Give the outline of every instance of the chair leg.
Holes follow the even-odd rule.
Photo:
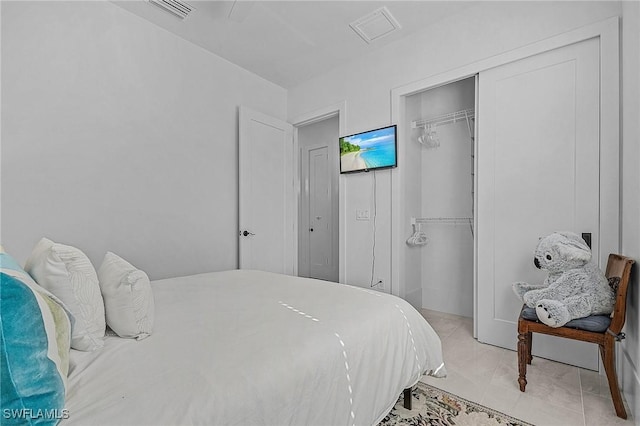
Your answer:
[[[527,351],[526,358],[527,364],[531,365],[532,361],[532,357],[531,353],[532,347],[532,333],[527,331],[526,336],[526,343]]]
[[[605,369],[613,402],[617,416],[624,419],[627,419],[627,415],[624,406],[618,383],[615,367],[615,342],[612,336],[606,336],[604,344],[600,345],[599,346],[603,364]]]
[[[528,363],[530,356],[530,351],[531,333],[523,332],[519,332],[518,337],[517,351],[518,353],[518,364],[519,376],[518,380],[520,391],[524,393],[527,382],[526,377],[527,362]]]

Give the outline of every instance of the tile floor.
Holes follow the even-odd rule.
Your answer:
[[[606,377],[596,372],[535,357],[527,370],[528,385],[525,393],[520,392],[517,381],[518,376],[516,352],[477,342],[473,337],[473,324],[471,318],[422,309],[423,315],[441,338],[448,377],[441,379],[425,376],[422,380],[426,383],[536,425],[589,426],[634,425],[634,419],[622,420],[615,415]]]

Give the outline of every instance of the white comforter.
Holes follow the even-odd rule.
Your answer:
[[[404,388],[414,385],[423,373],[445,376],[440,339],[422,316],[402,299],[361,288],[315,280],[247,270],[204,274],[152,282],[156,316],[154,334],[141,342],[108,335],[103,349],[89,353],[72,350],[67,399],[68,418],[61,425],[257,425],[376,425],[391,408]]]

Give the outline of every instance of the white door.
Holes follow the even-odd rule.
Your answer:
[[[328,146],[307,148],[303,150],[304,161],[303,172],[305,192],[302,199],[309,204],[302,210],[306,213],[305,222],[306,229],[300,230],[307,233],[307,240],[304,246],[308,251],[307,257],[308,261],[308,277],[334,281],[338,280],[337,256],[334,249],[333,238],[333,227],[335,223],[333,201],[332,181],[329,150]]]
[[[295,244],[296,238],[294,176],[294,149],[291,125],[283,121],[240,106],[239,122],[239,269],[254,269],[294,275],[297,256]]]
[[[599,44],[597,39],[592,39],[521,60],[480,73],[479,80],[477,181],[478,185],[477,238],[478,340],[514,350],[517,342],[517,320],[521,305],[511,288],[513,282],[541,283],[547,272],[537,270],[533,264],[533,252],[539,237],[561,230],[592,233],[593,259],[599,259]],[[598,369],[598,354],[596,345],[579,342],[558,341],[556,337],[535,335],[532,354],[592,369]]]

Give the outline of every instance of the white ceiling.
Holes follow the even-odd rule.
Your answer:
[[[385,45],[427,28],[429,24],[471,6],[473,2],[459,1],[315,1],[311,0],[283,1],[249,1],[185,0],[197,10],[182,20],[144,0],[131,1],[112,1],[117,5],[254,73],[285,88],[291,88],[302,82],[336,67],[356,57],[364,55]],[[383,6],[387,8],[402,28],[368,44],[348,25]]]

